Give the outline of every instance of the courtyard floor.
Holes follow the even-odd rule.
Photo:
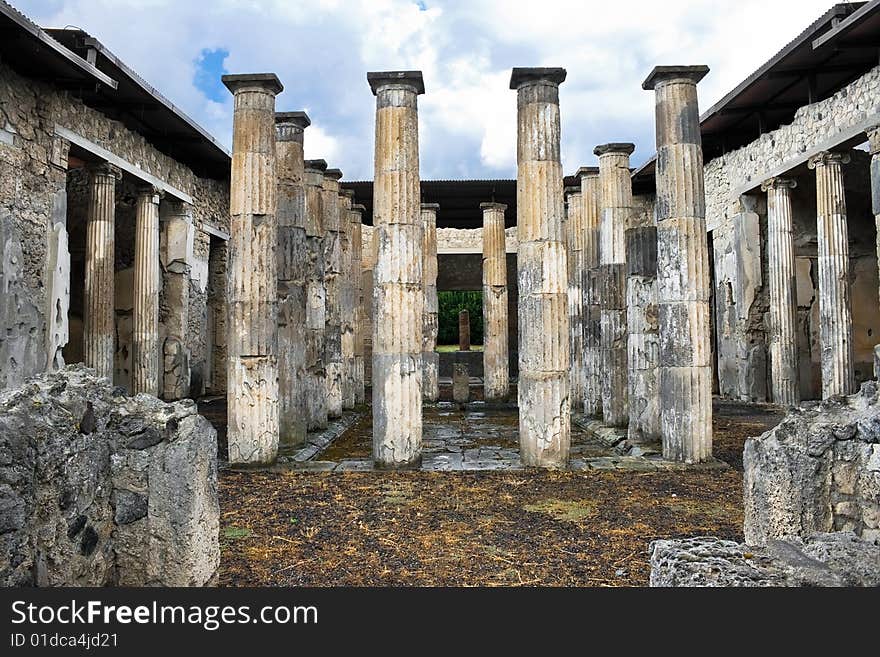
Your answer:
[[[537,472],[514,469],[398,472],[306,471],[283,467],[268,471],[222,470],[220,484],[221,518],[221,585],[344,586],[428,585],[485,586],[502,585],[593,586],[647,585],[649,544],[654,539],[701,534],[742,540],[742,446],[745,439],[776,425],[782,414],[775,407],[716,402],[714,418],[715,456],[732,466],[724,469],[686,470],[598,468],[563,472]],[[476,445],[461,444],[462,450],[516,450],[499,427],[511,423],[510,412],[457,411],[443,406],[426,410],[426,448],[445,451],[457,441],[476,440]],[[336,462],[369,456],[364,427],[357,425],[315,458]],[[588,440],[575,458],[594,458]],[[431,442],[437,432],[450,438]]]

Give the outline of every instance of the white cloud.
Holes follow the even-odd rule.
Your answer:
[[[287,89],[278,99],[278,109],[308,109],[314,125],[306,132],[306,150],[310,157],[322,157],[343,170],[349,179],[372,178],[374,102],[365,79],[365,71],[416,67],[424,72],[427,94],[420,99],[421,161],[423,178],[515,176],[515,94],[507,88],[511,66],[565,66],[569,75],[561,90],[564,165],[567,173],[593,161],[592,146],[609,141],[635,141],[638,147],[632,161],[638,165],[653,153],[653,99],[639,84],[655,64],[708,64],[713,71],[700,86],[701,107],[708,108],[829,8],[832,0],[742,0],[735,4],[709,0],[629,0],[612,4],[604,0],[473,0],[469,2],[426,1],[426,12],[413,0],[222,0],[210,4],[175,0],[14,0],[18,7],[42,25],[76,25],[92,33],[148,81],[228,145],[231,131],[231,97],[220,103],[209,101],[194,85],[195,63],[202,49],[227,48],[230,72],[276,71]]]

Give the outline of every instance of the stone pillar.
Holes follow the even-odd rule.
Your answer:
[[[457,361],[453,363],[453,401],[459,405],[467,404],[470,400],[470,388],[469,384],[470,380],[468,365],[466,362],[459,362]]]
[[[563,68],[513,68],[510,87],[517,90],[517,157],[518,161],[517,190],[519,369],[518,390],[520,455],[523,465],[530,467],[567,467],[570,449],[569,338],[567,289],[568,285],[566,246],[564,227],[563,177],[560,154],[559,84],[565,80],[566,72]]]
[[[322,198],[323,216],[325,309],[324,356],[326,403],[329,418],[337,418],[342,415],[343,407],[342,379],[343,369],[341,334],[342,235],[339,214],[339,181],[343,173],[338,169],[327,169],[324,173]]]
[[[422,380],[423,400],[431,402],[439,401],[439,355],[436,351],[438,332],[438,299],[436,282],[438,271],[436,225],[438,204],[421,204],[421,215],[424,233],[422,246],[424,287],[425,293],[425,306],[423,314]]]
[[[113,379],[115,342],[115,193],[116,183],[121,177],[120,171],[108,162],[89,167],[89,202],[87,219],[85,265],[83,345],[84,365],[95,369],[99,376]]]
[[[838,395],[852,394],[855,388],[852,337],[852,321],[849,282],[849,249],[845,195],[842,177],[842,165],[849,162],[850,154],[825,151],[810,158],[807,165],[816,172],[817,200],[820,340],[822,375],[822,399]]]
[[[880,126],[877,126],[867,131],[869,142],[871,157],[871,164],[870,175],[872,195],[872,210],[875,217],[877,249],[878,269],[880,269]],[[875,346],[875,369],[874,374],[875,378],[880,379],[880,344]],[[880,288],[878,288],[878,294],[880,294]]]
[[[310,273],[306,232],[306,209],[304,179],[304,130],[311,124],[306,112],[280,112],[275,114],[277,174],[277,236],[279,407],[280,444],[297,445],[305,442],[307,429],[306,360],[306,282]]]
[[[364,292],[362,276],[363,251],[362,218],[365,207],[359,203],[351,206],[349,214],[349,230],[351,245],[351,277],[353,289],[353,297],[354,307],[352,311],[354,319],[353,374],[354,398],[356,406],[365,403],[364,333]]]
[[[364,356],[364,384],[372,388],[372,355],[373,333],[374,301],[374,270],[376,265],[378,244],[376,232],[373,225],[363,227],[364,235],[364,241],[362,277],[363,300],[362,311]]]
[[[421,250],[423,241],[420,198],[417,96],[425,92],[421,71],[369,72],[367,78],[376,99],[374,200],[374,222],[378,244],[374,289],[375,306],[373,344],[373,458],[377,467],[396,468],[420,465],[422,441],[422,316],[424,305]]]
[[[325,333],[326,315],[324,245],[323,190],[324,171],[327,167],[325,160],[309,160],[304,163],[305,178],[307,263],[306,261],[306,331],[305,354],[306,372],[305,381],[307,410],[306,417],[308,431],[327,428],[328,419],[325,363]]]
[[[600,417],[602,412],[601,380],[602,376],[600,288],[599,236],[600,232],[600,191],[598,167],[582,167],[576,172],[581,182],[581,195],[584,232],[583,255],[583,313],[584,345],[583,366],[584,370],[583,391],[583,413],[590,417]]]
[[[222,80],[234,95],[233,148],[230,187],[230,234],[228,264],[228,372],[227,381],[229,462],[233,464],[257,464],[273,462],[277,455],[279,432],[277,342],[277,194],[275,126],[275,96],[284,89],[274,74],[223,75]]]
[[[629,165],[629,158],[635,147],[629,143],[611,143],[595,147],[594,152],[599,158],[600,212],[600,295],[602,374],[602,406],[604,423],[609,426],[627,427],[629,418],[628,393],[628,364],[627,345],[628,339],[626,293],[626,229],[632,209],[632,190]]]
[[[627,279],[626,286],[628,389],[629,420],[628,437],[630,443],[656,443],[661,441],[659,397],[659,334],[657,296],[657,231],[653,208],[632,213],[626,232],[626,251]]]
[[[762,183],[762,191],[767,192],[767,248],[770,301],[769,316],[769,348],[771,363],[771,398],[774,403],[786,406],[797,406],[800,400],[798,364],[798,348],[796,279],[791,198],[791,191],[796,185],[796,180],[781,178],[773,178]]]
[[[579,407],[584,397],[585,376],[584,363],[584,328],[583,313],[584,253],[585,231],[581,186],[565,187],[566,203],[566,216],[565,229],[568,263],[568,300],[570,367],[570,393],[573,407]]]
[[[657,151],[658,309],[660,333],[660,385],[661,429],[664,459],[688,463],[708,461],[712,455],[712,374],[710,333],[708,252],[705,217],[705,196],[699,115],[696,84],[709,70],[704,66],[668,66],[655,68],[643,84],[644,90],[655,90]]]
[[[350,190],[340,189],[338,203],[340,230],[340,262],[339,287],[341,367],[341,388],[343,409],[353,409],[355,404],[354,375],[354,329],[355,315],[354,287],[352,275],[352,255],[350,215],[354,193]]]
[[[168,401],[184,399],[190,395],[191,374],[190,353],[187,342],[189,311],[190,269],[192,261],[194,241],[193,208],[189,203],[165,200],[160,205],[161,234],[160,243],[160,253],[162,269],[161,303],[159,308],[160,320],[165,335],[162,347],[162,364],[161,397]]]
[[[470,351],[471,344],[470,337],[470,323],[469,312],[466,308],[459,311],[458,318],[459,351]]]
[[[159,210],[160,194],[157,188],[150,186],[137,191],[136,214],[133,295],[132,372],[132,394],[145,393],[155,396],[159,395],[159,297],[160,291]]]
[[[509,397],[508,301],[505,227],[505,213],[507,205],[492,202],[480,204],[483,215],[483,252],[482,267],[484,351],[483,355],[484,373],[484,396],[487,401],[503,401]]]

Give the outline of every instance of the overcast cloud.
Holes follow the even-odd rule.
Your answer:
[[[700,84],[700,108],[707,109],[833,5],[832,0],[740,0],[736,2],[701,0],[539,0],[411,1],[407,0],[12,0],[13,4],[40,25],[54,27],[74,25],[88,31],[228,147],[231,140],[232,96],[218,83],[221,72],[276,72],[286,89],[277,99],[278,110],[306,109],[313,121],[306,133],[306,157],[322,157],[343,170],[348,180],[372,178],[374,100],[365,79],[367,70],[421,69],[428,93],[420,98],[421,178],[515,178],[515,93],[507,88],[512,66],[564,66],[569,76],[561,88],[563,162],[566,174],[595,162],[594,145],[614,141],[636,142],[633,164],[640,164],[654,152],[652,93],[641,91],[641,82],[655,64],[709,64],[712,73]]]

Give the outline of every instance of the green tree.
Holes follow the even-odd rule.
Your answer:
[[[438,344],[458,344],[458,314],[463,309],[468,310],[470,318],[470,327],[471,343],[475,345],[483,345],[482,291],[439,291],[438,296]]]

